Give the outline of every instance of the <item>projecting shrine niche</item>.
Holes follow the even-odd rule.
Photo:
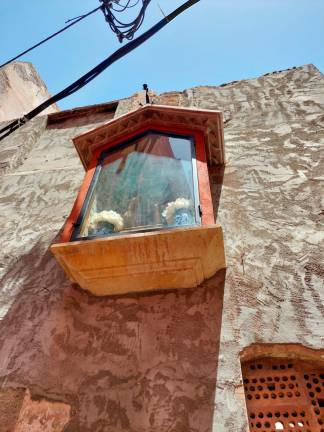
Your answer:
[[[160,289],[195,287],[225,266],[224,247],[221,227],[215,224],[209,181],[208,166],[224,164],[223,124],[221,112],[154,105],[147,105],[75,138],[74,143],[86,171],[86,175],[71,213],[64,227],[60,243],[52,245],[51,250],[71,280],[96,295],[106,295]]]

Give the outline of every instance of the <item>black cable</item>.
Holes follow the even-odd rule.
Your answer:
[[[67,87],[63,90],[47,100],[24,116],[10,123],[0,130],[0,141],[9,135],[36,116],[51,105],[74,93],[83,87],[99,75],[109,66],[135,49],[149,39],[179,15],[187,9],[200,1],[201,0],[189,0],[183,4],[144,33],[140,36],[119,49],[79,79]]]
[[[102,3],[102,11],[105,17],[105,19],[109,25],[111,30],[116,34],[119,41],[121,42],[125,39],[132,40],[135,34],[142,24],[144,19],[146,10],[150,4],[151,0],[134,0],[132,4],[130,0],[125,0],[126,2],[124,5],[116,0],[114,2],[111,0],[100,0]],[[136,18],[131,21],[126,23],[121,21],[117,18],[116,13],[121,13],[128,9],[133,8],[138,5],[140,1],[142,4]],[[119,8],[114,7],[115,2]]]
[[[51,35],[34,45],[28,49],[22,52],[4,63],[0,65],[0,69],[5,66],[21,57],[25,54],[31,51],[59,34],[63,32],[80,21],[102,8],[102,6],[100,6],[87,13],[86,14],[76,18],[74,18],[72,23],[68,25]],[[72,20],[67,21],[68,22]]]

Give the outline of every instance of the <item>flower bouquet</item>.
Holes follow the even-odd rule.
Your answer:
[[[110,234],[114,232],[119,232],[123,229],[124,225],[123,217],[118,213],[112,210],[108,211],[105,210],[100,212],[93,215],[88,231],[89,235],[105,235]]]
[[[191,200],[184,198],[177,198],[175,201],[168,203],[165,209],[162,214],[166,221],[168,225],[182,226],[183,225],[192,225],[195,221],[193,212],[193,208]]]

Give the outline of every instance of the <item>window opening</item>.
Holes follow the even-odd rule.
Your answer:
[[[200,224],[197,174],[194,141],[192,137],[161,133],[150,131],[116,148],[105,150],[101,153],[96,171],[73,235],[71,240],[77,240],[123,233],[128,233],[196,225]]]

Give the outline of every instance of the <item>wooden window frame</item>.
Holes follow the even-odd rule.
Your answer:
[[[188,128],[176,127],[169,128],[158,123],[153,123],[149,126],[139,128],[131,133],[110,142],[102,146],[95,151],[88,169],[69,217],[66,222],[61,235],[60,242],[64,243],[72,241],[72,239],[76,224],[79,219],[90,188],[95,175],[99,157],[103,152],[118,146],[137,137],[150,131],[152,132],[183,136],[188,136],[192,137],[195,146],[199,204],[202,211],[201,218],[201,226],[211,225],[215,223],[208,168],[207,162],[205,138],[202,132],[193,130]]]

